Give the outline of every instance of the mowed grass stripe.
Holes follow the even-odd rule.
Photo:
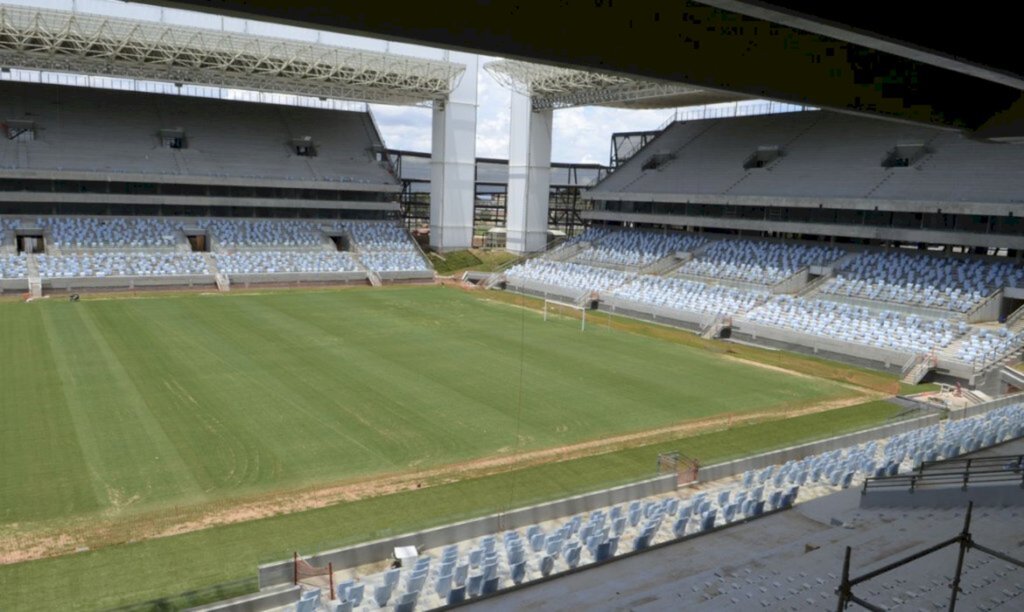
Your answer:
[[[855,394],[840,385],[747,365],[675,343],[595,326],[583,334],[571,320],[543,322],[539,314],[481,300],[478,296],[438,287],[225,296],[191,296],[64,303],[0,304],[0,317],[15,323],[43,315],[51,328],[46,335],[58,357],[64,395],[52,399],[71,415],[84,464],[100,485],[101,501],[129,514],[164,506],[217,501],[368,475],[458,462],[503,453],[565,445],[629,432],[644,431],[712,415],[794,407]],[[54,516],[54,508],[70,508],[69,515],[91,510],[73,489],[45,498],[32,496],[30,482],[10,479],[0,493],[0,515],[8,521]],[[24,394],[52,377],[53,362],[30,352],[25,377],[10,382],[16,394]],[[31,446],[15,454],[0,448],[0,459],[13,468],[49,459]],[[520,401],[520,367],[524,375]]]
[[[510,490],[514,487],[517,494],[510,505],[517,507],[652,476],[654,460],[659,452],[678,449],[709,464],[875,425],[899,412],[899,408],[884,401],[864,405],[708,433],[581,459],[544,465],[489,477],[471,479],[309,511],[56,558],[0,567],[0,591],[4,610],[92,610],[145,601],[255,575],[257,564],[289,558],[293,550],[308,553],[417,530],[508,509]]]
[[[71,410],[64,394],[67,389],[61,376],[68,368],[59,368],[57,357],[63,355],[59,346],[56,353],[51,348],[42,311],[34,311],[21,318],[0,316],[0,347],[9,354],[0,369],[0,499],[13,494],[19,496],[18,503],[0,503],[0,522],[14,522],[27,519],[46,519],[100,509],[106,492],[92,477],[87,466],[91,463],[76,433],[75,417],[81,414]],[[33,509],[30,515],[24,513],[24,509]]]

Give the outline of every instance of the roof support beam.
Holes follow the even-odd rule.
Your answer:
[[[316,0],[292,0],[288,3],[260,0],[148,0],[152,3],[216,12],[431,45],[464,49],[519,59],[677,83],[812,106],[970,130],[976,130],[996,114],[1009,108],[1021,95],[1019,90],[973,76],[871,49],[867,47],[687,0],[650,0],[643,2],[611,2],[588,0],[532,2],[448,0],[443,11],[430,3],[410,3],[397,10],[392,5],[367,0],[327,3]]]

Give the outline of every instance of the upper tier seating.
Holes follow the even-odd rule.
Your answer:
[[[27,274],[27,268],[26,257],[23,255],[0,255],[0,279],[17,279],[26,278]]]
[[[183,226],[180,222],[157,218],[133,218],[115,217],[99,218],[77,217],[45,217],[37,219],[37,224],[48,231],[53,245],[60,249],[89,248],[139,248],[172,247],[177,244]]]
[[[20,226],[20,220],[0,217],[0,246],[3,246],[7,244],[7,231],[18,229]]]
[[[753,322],[843,341],[913,353],[931,352],[948,346],[954,338],[966,331],[965,323],[955,324],[945,320],[929,320],[917,316],[888,311],[875,312],[868,308],[822,300],[811,300],[780,296],[748,313],[745,318]]]
[[[961,360],[979,368],[998,362],[1012,353],[1024,347],[1024,332],[1014,333],[1005,328],[999,328],[995,330],[980,330],[966,339],[957,350],[956,357]]]
[[[325,245],[325,237],[319,228],[319,224],[313,221],[291,220],[250,220],[228,219],[201,219],[198,225],[207,229],[213,236],[218,247],[240,248],[267,247],[316,247]]]
[[[636,275],[615,270],[590,266],[568,262],[556,262],[535,258],[513,267],[506,272],[506,276],[512,281],[521,280],[533,281],[565,288],[592,291],[603,291],[622,284],[636,277]]]
[[[938,257],[926,254],[888,251],[863,253],[848,262],[834,279],[821,288],[823,293],[856,297],[872,300],[947,310],[963,313],[980,303],[997,288],[1005,286],[1024,286],[1024,267],[1008,262],[991,263],[980,260],[950,257]]]
[[[632,230],[613,230],[592,236],[593,245],[575,256],[574,260],[580,263],[591,264],[610,264],[624,266],[645,266],[678,251],[689,252],[707,242],[705,238],[699,235]]]
[[[384,147],[368,112],[341,111],[223,100],[11,82],[1,82],[0,87],[0,118],[30,117],[36,126],[34,139],[25,143],[0,138],[0,168],[38,172],[57,171],[93,172],[105,176],[113,174],[144,174],[172,183],[176,176],[230,178],[234,184],[246,184],[242,179],[270,180],[279,185],[297,181],[303,189],[313,184],[337,190],[343,182],[345,190],[394,191],[398,182],[375,158],[373,152]],[[159,135],[161,130],[182,129],[184,149],[166,148]],[[312,136],[316,156],[299,156],[291,142]]]
[[[724,286],[714,286],[685,279],[644,275],[612,292],[614,296],[641,303],[699,313],[727,314],[731,315],[744,313],[770,297],[768,292],[750,291]]]
[[[723,240],[712,244],[698,257],[684,264],[677,272],[686,274],[768,285],[773,285],[791,276],[802,268],[811,265],[826,265],[837,260],[846,253],[837,247],[812,245],[777,243],[748,240]]]
[[[707,194],[765,198],[876,198],[880,200],[902,199],[919,201],[1020,202],[1024,187],[1024,173],[1019,172],[1024,154],[1019,148],[972,139],[969,135],[921,125],[913,125],[826,111],[810,111],[756,116],[675,122],[624,164],[591,189],[594,200],[615,199],[618,194],[639,194],[624,199],[646,200],[645,194],[678,195],[681,201],[696,201],[692,196]],[[883,167],[882,160],[899,143],[915,143],[927,146],[924,156],[909,167]],[[745,163],[759,147],[780,147],[782,155],[763,168],[745,168]],[[659,167],[644,169],[654,153],[670,152],[673,157]]]
[[[98,253],[56,256],[41,254],[35,256],[38,264],[41,278],[50,278],[130,276],[203,275],[210,274],[204,257],[197,253],[176,253],[158,254],[136,253]]]
[[[226,254],[213,254],[219,271],[226,274],[255,274],[300,273],[356,272],[360,269],[351,254],[342,252],[322,251],[305,252],[301,251],[245,251]]]

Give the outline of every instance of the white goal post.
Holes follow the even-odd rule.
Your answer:
[[[587,309],[585,306],[549,299],[544,299],[543,321],[549,321],[549,311],[551,316],[569,316],[572,318],[576,318],[575,316],[562,314],[564,309],[571,311],[579,311],[580,330],[585,331],[586,327]]]

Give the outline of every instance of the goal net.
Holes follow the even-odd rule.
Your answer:
[[[587,312],[587,308],[583,306],[555,300],[544,299],[544,321],[563,319],[571,319],[579,321],[581,331],[585,331],[586,327]]]

